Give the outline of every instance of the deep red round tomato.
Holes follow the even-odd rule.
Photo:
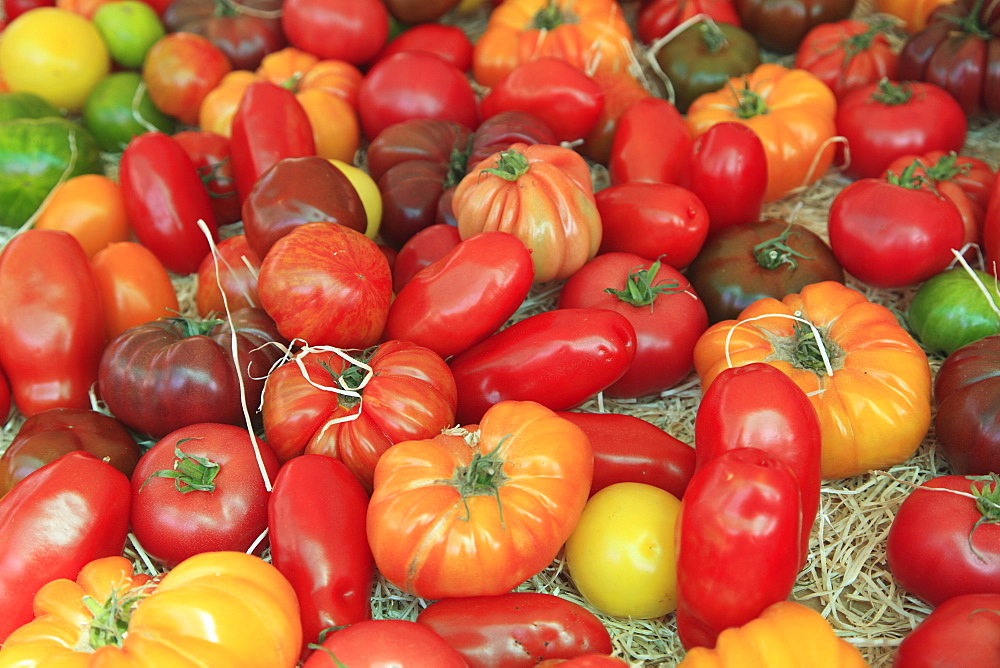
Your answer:
[[[132,501],[129,525],[146,553],[165,567],[170,568],[192,555],[214,551],[248,551],[267,526],[268,493],[279,468],[278,461],[268,445],[241,427],[216,423],[197,423],[167,434],[142,456],[131,477]]]
[[[303,668],[339,668],[343,666],[375,666],[404,665],[408,668],[467,668],[468,664],[461,654],[426,626],[407,620],[380,619],[359,622],[335,631],[327,636],[303,664]]]
[[[886,539],[886,558],[889,569],[898,585],[914,596],[934,607],[953,597],[966,594],[1000,594],[1000,524],[983,520],[984,516],[995,516],[1000,488],[995,481],[975,481],[960,475],[943,475],[931,479],[909,493],[897,511]],[[984,497],[978,501],[971,495],[974,489]]]
[[[219,84],[223,76],[232,70],[232,66],[224,53],[207,38],[192,33],[179,32],[168,34],[153,44],[143,60],[142,77],[147,87],[150,98],[158,109],[188,125],[197,126],[200,106],[206,95]]]
[[[635,254],[649,260],[658,259],[677,270],[687,267],[699,254],[708,234],[710,224],[708,210],[699,197],[686,188],[670,183],[642,182],[625,182],[598,191],[595,196],[602,223],[602,235],[599,253],[618,252]]]
[[[398,294],[402,289],[420,270],[445,256],[450,251],[462,240],[456,226],[442,223],[427,226],[415,234],[403,244],[397,255],[392,267],[394,292]]]
[[[369,62],[383,46],[389,35],[389,16],[385,5],[379,0],[284,0],[281,22],[288,41],[291,45],[324,59],[337,59],[360,65]]]
[[[968,594],[954,597],[945,601],[938,606],[911,631],[904,636],[892,658],[894,668],[928,668],[932,666],[989,666],[1000,654],[1000,594]]]
[[[422,118],[452,120],[474,129],[479,123],[479,114],[476,96],[465,73],[437,54],[421,51],[404,51],[378,62],[367,72],[359,91],[358,111],[365,136],[372,139],[389,126],[410,119]]]
[[[238,3],[220,2],[216,0],[172,0],[162,15],[163,23],[169,32],[186,32],[201,35],[218,47],[228,58],[234,69],[252,70],[258,67],[263,57],[286,46],[287,42],[283,33],[279,14],[283,3],[279,0],[242,0]]]
[[[223,240],[216,247],[218,254],[211,253],[204,258],[197,272],[196,307],[199,315],[204,318],[213,317],[245,307],[255,307],[259,305],[259,298],[257,294],[257,276],[259,272],[261,261],[248,244],[244,234],[238,234]]]
[[[465,31],[461,27],[435,22],[417,24],[408,28],[389,41],[373,60],[372,64],[403,51],[417,50],[431,52],[439,55],[463,72],[468,72],[472,63],[473,45]]]
[[[604,390],[606,397],[635,398],[651,395],[673,387],[686,378],[693,368],[693,352],[695,343],[709,325],[704,305],[681,273],[668,265],[633,254],[613,252],[599,255],[587,263],[567,280],[561,291],[558,303],[559,308],[600,308],[612,310],[626,317],[636,331],[635,357],[624,375]]]
[[[635,181],[650,181],[664,183],[682,183],[689,164],[693,142],[683,116],[669,101],[657,97],[648,97],[634,102],[621,116],[612,142],[608,167],[611,185]]]
[[[802,0],[790,3],[767,0],[735,0],[735,6],[742,22],[742,27],[755,36],[763,48],[783,54],[793,53],[810,29],[817,25],[848,18],[855,6],[855,0]]]
[[[849,91],[862,85],[876,83],[885,78],[894,79],[898,55],[887,35],[892,24],[885,22],[872,25],[855,19],[843,20],[819,24],[809,31],[798,46],[794,63],[795,67],[809,71],[829,86],[839,101]]]
[[[193,162],[202,181],[210,196],[217,226],[233,224],[241,219],[240,201],[235,186],[230,151],[230,141],[228,137],[214,132],[202,130],[185,130],[172,135],[173,139],[185,150]]]

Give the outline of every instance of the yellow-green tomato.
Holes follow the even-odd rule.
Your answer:
[[[658,618],[676,609],[676,584],[675,525],[681,502],[670,493],[649,484],[626,482],[605,487],[591,497],[565,547],[565,558],[570,576],[580,592],[593,607],[609,615],[642,619]]]
[[[94,24],[80,15],[59,7],[40,7],[21,14],[4,30],[0,44],[0,58],[4,79],[11,90],[35,93],[55,106],[74,112],[79,111],[93,87],[110,72],[110,56],[106,45]]]
[[[92,20],[108,47],[112,59],[123,67],[137,70],[142,68],[146,53],[153,44],[165,35],[166,31],[158,15],[152,6],[140,0],[111,0],[100,5],[95,12]]]

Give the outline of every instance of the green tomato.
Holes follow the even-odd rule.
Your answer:
[[[155,10],[148,4],[139,0],[113,0],[100,5],[93,16],[93,22],[107,45],[113,60],[125,68],[134,69],[141,68],[147,52],[152,45],[166,34],[166,30]]]
[[[977,284],[971,273],[962,267],[956,267],[940,273],[925,281],[916,292],[907,312],[907,317],[911,330],[924,346],[930,350],[948,355],[966,344],[1000,332],[1000,294],[995,277],[977,270],[972,270],[986,291]]]
[[[19,92],[7,91],[0,93],[0,122],[20,118],[32,118],[55,117],[60,116],[59,111],[50,103],[36,94],[23,91]]]
[[[82,113],[84,125],[94,134],[103,152],[122,152],[132,138],[148,131],[160,131],[171,135],[176,127],[176,120],[163,113],[152,102],[139,72],[123,71],[109,75],[94,88],[83,107]]]
[[[674,611],[676,607],[676,581],[675,526],[680,509],[680,501],[668,492],[649,484],[626,482],[608,486],[595,493],[587,503],[576,527],[565,545],[565,558],[570,577],[589,604],[600,611],[613,616],[652,620]]]

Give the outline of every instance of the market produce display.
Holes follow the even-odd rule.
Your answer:
[[[1000,665],[1000,363],[1000,178],[1000,0],[283,0],[4,0],[0,8],[0,648],[0,666],[139,665],[170,667],[527,667]]]

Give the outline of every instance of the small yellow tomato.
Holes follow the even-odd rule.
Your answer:
[[[626,482],[609,486],[595,493],[587,503],[576,527],[565,545],[565,558],[570,576],[584,598],[595,608],[609,615],[639,619],[654,619],[676,610],[676,583],[675,526],[681,502],[670,493],[649,484]]]
[[[330,162],[344,173],[348,178],[361,198],[366,213],[367,223],[365,235],[369,238],[374,240],[378,233],[382,216],[382,199],[377,183],[369,174],[360,168],[338,159],[330,159]]]
[[[0,45],[0,61],[3,67],[4,78],[10,90],[33,92],[56,106],[72,112],[79,111],[93,87],[110,72],[110,58],[107,46],[93,23],[80,15],[58,7],[40,7],[20,15],[4,30]]]

